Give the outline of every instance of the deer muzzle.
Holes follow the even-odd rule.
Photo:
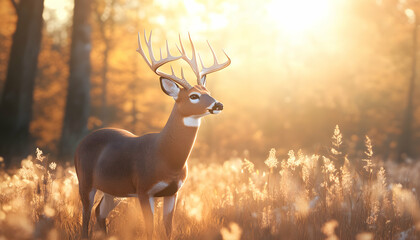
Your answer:
[[[210,107],[209,112],[212,114],[216,114],[220,113],[223,109],[223,104],[220,102],[215,102],[211,108]]]

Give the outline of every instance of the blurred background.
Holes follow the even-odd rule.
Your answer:
[[[32,152],[38,147],[63,161],[70,158],[78,141],[90,131],[103,127],[117,127],[126,129],[138,135],[159,131],[164,126],[173,106],[173,100],[162,93],[157,76],[151,71],[137,52],[137,33],[153,31],[153,44],[156,56],[160,47],[164,48],[167,39],[172,53],[177,55],[178,33],[187,47],[189,32],[206,65],[212,64],[212,56],[205,40],[211,43],[220,61],[226,61],[222,49],[231,57],[233,63],[228,68],[208,76],[207,85],[213,96],[224,104],[225,109],[221,115],[205,117],[192,156],[216,161],[232,157],[266,159],[268,149],[274,147],[279,155],[286,156],[289,149],[320,153],[328,151],[333,131],[337,124],[343,133],[346,152],[363,154],[366,134],[372,139],[375,154],[385,159],[400,160],[415,159],[420,153],[420,114],[417,71],[418,21],[416,17],[420,9],[418,0],[275,0],[251,1],[247,0],[215,1],[189,0],[184,1],[170,0],[5,0],[0,3],[0,153],[9,165]],[[181,66],[188,67],[180,61],[175,67],[178,76]],[[189,74],[190,84],[196,80]]]

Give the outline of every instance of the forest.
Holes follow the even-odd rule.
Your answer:
[[[160,132],[168,120],[175,102],[162,91],[159,77],[150,68],[138,52],[138,36],[144,45],[143,33],[153,32],[153,51],[157,57],[160,48],[165,58],[167,45],[172,55],[179,55],[180,40],[184,43],[187,53],[191,55],[190,36],[205,66],[213,64],[213,49],[220,63],[226,61],[225,52],[232,61],[229,67],[206,77],[206,87],[224,106],[220,114],[203,118],[189,161],[189,176],[179,195],[174,218],[173,239],[420,239],[420,160],[419,28],[420,0],[267,0],[260,1],[220,0],[5,0],[0,3],[0,239],[80,239],[82,208],[73,160],[78,143],[91,132],[106,127],[125,129],[139,136],[149,133]],[[95,239],[132,239],[145,237],[141,215],[130,212],[131,207],[142,212],[133,199],[124,197],[108,221],[108,235],[104,235],[93,226],[90,231]],[[181,66],[187,80],[193,85],[195,74],[186,61],[173,61],[172,65],[176,75],[181,76]],[[165,239],[164,227],[155,227],[154,238]],[[162,200],[156,200],[156,213],[162,214]],[[164,223],[155,215],[156,226]],[[170,74],[170,67],[165,65],[162,70]]]

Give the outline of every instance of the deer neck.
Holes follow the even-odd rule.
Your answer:
[[[165,126],[159,135],[158,142],[158,146],[159,156],[162,158],[172,167],[180,169],[184,167],[185,163],[189,156],[193,147],[197,134],[199,126],[192,127],[190,126],[186,126],[184,121],[184,117],[178,112],[176,102],[170,116]]]

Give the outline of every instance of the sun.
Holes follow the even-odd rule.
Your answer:
[[[267,11],[270,18],[274,21],[276,26],[281,30],[287,33],[292,34],[296,34],[303,33],[313,28],[318,26],[324,22],[327,18],[330,11],[330,0],[272,0],[267,6]]]

